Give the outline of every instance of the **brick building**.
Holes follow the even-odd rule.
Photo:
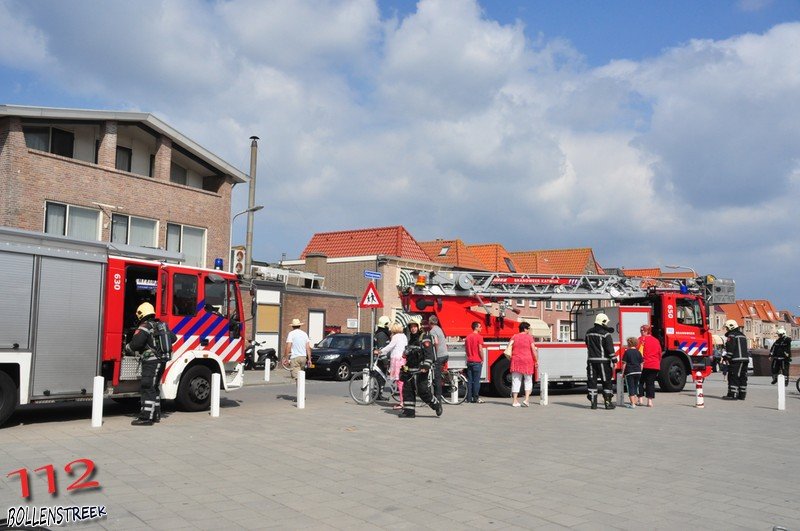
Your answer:
[[[234,185],[248,181],[248,176],[149,113],[65,109],[0,105],[0,225],[79,238],[166,249],[183,253],[186,264],[213,267],[214,258],[228,256],[230,225],[231,192]]]

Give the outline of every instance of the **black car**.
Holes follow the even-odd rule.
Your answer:
[[[306,370],[307,376],[316,376],[331,377],[339,381],[349,380],[354,372],[358,372],[369,365],[370,353],[370,334],[364,333],[351,334],[337,333],[326,337],[312,349],[311,358],[311,364]]]

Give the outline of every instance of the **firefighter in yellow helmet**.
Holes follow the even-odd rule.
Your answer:
[[[160,421],[161,415],[160,390],[160,380],[167,362],[171,354],[171,347],[177,338],[164,323],[158,320],[155,315],[155,310],[151,303],[144,302],[136,309],[136,317],[139,325],[130,341],[125,347],[125,355],[140,356],[141,364],[140,402],[141,406],[139,416],[131,424],[137,426],[148,426]]]
[[[432,382],[429,377],[434,369],[435,355],[433,340],[422,328],[422,317],[414,315],[408,325],[408,343],[405,353],[406,363],[399,374],[403,383],[402,400],[404,407],[398,416],[402,418],[414,418],[416,413],[415,403],[416,395],[440,416],[443,412],[442,404],[435,396]]]
[[[745,400],[747,389],[748,351],[746,337],[735,320],[730,319],[726,321],[724,326],[726,330],[725,336],[727,337],[724,357],[729,361],[728,384],[728,392],[724,399],[733,400]]]

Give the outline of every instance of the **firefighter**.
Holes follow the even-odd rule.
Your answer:
[[[728,377],[728,393],[724,398],[730,400],[745,400],[746,396],[747,382],[748,356],[747,341],[746,337],[735,320],[727,320],[724,326],[726,330],[725,336],[727,337],[724,358],[728,360],[729,364]]]
[[[141,373],[140,402],[141,406],[138,418],[130,423],[136,426],[149,426],[160,421],[161,415],[160,390],[160,382],[169,354],[161,351],[154,336],[154,329],[156,321],[155,310],[151,303],[146,302],[139,305],[136,311],[136,317],[139,324],[131,340],[125,347],[125,355],[137,355],[141,357]],[[177,339],[174,333],[169,331],[170,346]]]
[[[783,374],[785,378],[785,385],[788,386],[789,380],[789,365],[791,361],[791,339],[787,337],[785,329],[782,327],[777,330],[778,337],[771,346],[769,355],[772,360],[771,366],[772,380],[771,384],[776,384],[778,374]]]
[[[600,379],[602,386],[605,409],[614,409],[612,382],[612,368],[617,360],[614,351],[612,333],[614,329],[608,326],[609,320],[607,314],[601,313],[595,317],[594,326],[587,331],[585,338],[588,353],[587,362],[587,373],[588,393],[587,397],[591,404],[591,409],[597,409],[597,380]]]
[[[381,349],[389,343],[391,339],[391,335],[389,331],[389,327],[391,323],[389,316],[381,316],[378,320],[376,329],[374,335],[374,342],[373,349]]]
[[[406,365],[401,369],[400,378],[403,383],[402,400],[404,407],[398,416],[402,418],[415,418],[415,395],[419,395],[420,399],[436,411],[437,417],[442,415],[442,404],[434,395],[430,378],[435,360],[435,353],[432,339],[422,331],[420,316],[413,316],[408,326],[409,343],[406,349]]]

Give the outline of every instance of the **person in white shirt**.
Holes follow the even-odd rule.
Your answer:
[[[291,372],[292,379],[296,381],[298,372],[305,369],[310,359],[311,348],[309,336],[300,328],[303,324],[299,319],[295,318],[291,322],[292,331],[288,333],[286,347],[284,353],[284,360],[288,360]]]

